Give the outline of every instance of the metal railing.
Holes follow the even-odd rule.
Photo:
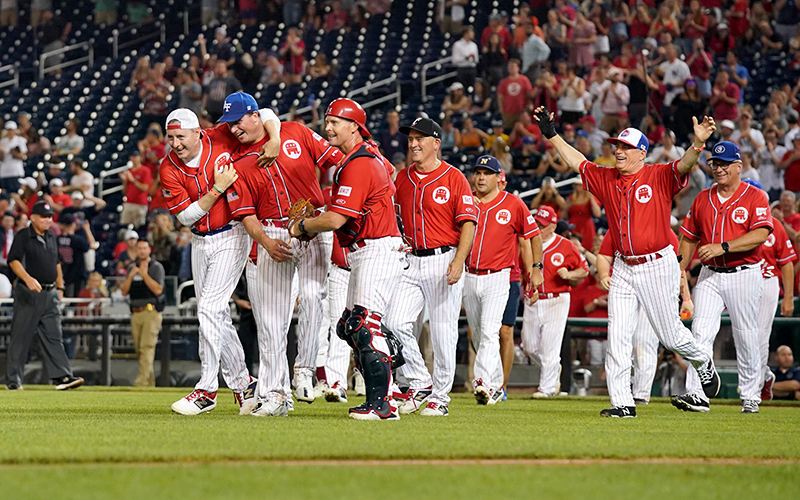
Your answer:
[[[0,67],[0,75],[4,73],[8,73],[12,78],[8,80],[0,83],[0,88],[3,88],[12,86],[16,89],[19,88],[20,79],[18,70],[15,64],[12,64]]]
[[[160,21],[156,21],[152,25],[159,29],[157,32],[149,33],[120,44],[119,40],[121,35],[151,26],[151,24],[139,24],[130,26],[119,30],[115,29],[112,33],[112,50],[113,58],[118,58],[119,53],[119,49],[123,49],[151,39],[159,38],[162,44],[166,42],[166,29],[165,24]],[[188,26],[185,20],[184,25],[185,30],[188,34]]]
[[[39,59],[39,80],[43,79],[45,74],[57,71],[61,69],[77,65],[86,62],[91,66],[94,64],[94,46],[88,42],[84,42],[42,53]],[[82,50],[87,50],[87,55],[79,58],[53,65],[49,65],[45,68],[45,61],[49,58],[75,50]]]
[[[105,187],[105,179],[111,176],[120,174],[132,168],[131,164],[125,164],[127,165],[108,170],[101,171],[98,176],[98,190],[100,199],[105,199],[105,196],[118,192],[123,191],[123,184],[118,185],[107,189]]]
[[[382,87],[394,84],[395,88],[395,91],[385,96],[373,100],[366,103],[361,103],[362,108],[366,109],[388,101],[395,100],[397,107],[401,106],[401,87],[399,79],[396,74],[390,77],[376,82],[370,82],[364,86],[357,89],[352,90],[347,93],[347,97],[351,98],[355,96],[364,94],[365,95],[372,91]]]
[[[556,182],[553,186],[557,188],[565,186],[572,184],[576,184],[581,182],[578,177],[574,177],[562,181]],[[525,198],[525,197],[538,194],[541,190],[541,187],[521,192],[515,190],[514,194],[521,198]]]
[[[448,79],[457,76],[457,71],[450,71],[438,76],[428,79],[427,72],[432,68],[436,68],[437,70],[441,70],[443,65],[448,63],[452,63],[453,57],[449,56],[423,65],[421,69],[421,96],[424,101],[427,97],[427,87],[431,85]]]

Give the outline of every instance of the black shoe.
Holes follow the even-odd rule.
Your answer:
[[[6,385],[6,390],[23,390],[23,387],[16,383],[12,382]]]
[[[721,384],[720,377],[711,359],[705,366],[696,369],[705,395],[708,399],[715,397],[719,392]]]
[[[634,398],[634,401],[635,405],[639,406],[640,405],[647,405],[650,403],[647,400],[639,398]]]
[[[604,417],[623,418],[636,418],[636,410],[635,406],[623,406],[621,407],[613,407],[609,409],[605,409],[600,412],[600,415]]]
[[[709,403],[692,394],[686,394],[679,396],[673,396],[671,399],[671,404],[677,408],[684,411],[697,412],[709,412],[710,410]]]
[[[65,376],[54,380],[55,384],[55,390],[66,390],[78,387],[84,384],[84,379],[80,377],[69,376]]]

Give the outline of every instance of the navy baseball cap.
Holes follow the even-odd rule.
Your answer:
[[[247,114],[253,112],[258,111],[258,105],[254,97],[249,94],[242,92],[235,92],[226,98],[223,105],[223,116],[216,122],[235,122],[239,120]]]
[[[735,143],[728,141],[723,141],[716,144],[712,149],[713,155],[708,159],[713,160],[718,160],[729,163],[736,161],[741,161],[740,149]]]
[[[483,155],[476,160],[475,168],[484,168],[498,174],[502,172],[502,168],[500,162],[494,157],[490,155]]]
[[[634,148],[642,150],[646,152],[649,148],[649,142],[646,136],[639,130],[635,128],[626,128],[615,138],[610,138],[606,139],[606,142],[616,145],[618,143],[623,143]]]
[[[752,179],[743,179],[742,181],[751,185],[759,189],[763,190],[763,187],[759,181],[751,178]]]
[[[441,127],[434,121],[425,117],[419,117],[414,120],[410,126],[403,126],[398,130],[405,135],[409,135],[410,131],[414,130],[426,136],[434,137],[436,139],[441,139],[443,134]]]

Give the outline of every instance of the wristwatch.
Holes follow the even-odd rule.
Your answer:
[[[541,263],[535,263],[534,262],[533,267],[540,269],[538,270],[543,270],[543,264]]]
[[[729,252],[729,244],[728,242],[724,242],[720,244],[722,245],[721,246],[725,254]]]

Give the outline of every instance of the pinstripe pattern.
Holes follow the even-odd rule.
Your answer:
[[[557,297],[546,299],[540,299],[531,305],[525,302],[521,335],[523,351],[541,367],[538,391],[550,394],[555,394],[559,383],[558,378],[560,362],[560,352],[569,311],[571,299],[570,294],[565,293]]]
[[[657,368],[659,340],[648,319],[643,308],[640,308],[636,325],[632,339],[633,353],[632,360],[633,374],[631,380],[632,394],[634,399],[641,399],[649,402],[653,382]]]
[[[329,343],[328,336],[332,322],[330,316],[331,316],[330,309],[330,282],[331,276],[329,271],[328,282],[328,291],[322,302],[322,308],[323,314],[318,337],[318,343],[315,366],[318,368],[325,366],[327,356],[329,347]],[[331,266],[331,271],[333,270],[334,266]]]
[[[201,377],[195,388],[205,390],[210,393],[216,392],[219,384],[218,375],[221,367],[223,377],[228,387],[239,393],[247,388],[250,378],[244,359],[242,346],[231,320],[229,302],[247,259],[250,240],[242,224],[234,223],[231,230],[204,237],[193,235],[191,250],[193,279],[197,302],[199,329],[199,354],[201,361]]]
[[[336,266],[331,266],[328,281],[329,325],[329,332],[326,332],[326,336],[328,347],[324,364],[326,377],[329,386],[333,386],[337,381],[343,387],[347,387],[346,376],[350,359],[351,349],[345,341],[339,338],[335,331],[337,323],[347,305],[347,292],[350,280],[350,272]]]
[[[460,312],[464,276],[455,285],[448,285],[446,271],[456,252],[454,248],[445,253],[426,257],[408,256],[409,268],[402,274],[393,300],[390,304],[386,319],[387,327],[397,334],[404,346],[404,356],[407,362],[400,370],[410,383],[410,388],[421,389],[433,385],[433,391],[428,400],[447,405],[450,399],[448,394],[452,387],[456,365],[455,355],[458,336],[458,316]],[[417,341],[413,333],[413,327],[422,309],[426,304],[429,312],[431,336],[434,355],[434,368],[432,378],[425,366]]]
[[[467,273],[465,278],[463,302],[469,324],[472,331],[473,341],[477,347],[474,368],[475,380],[482,379],[487,387],[498,391],[503,385],[503,378],[502,362],[500,357],[499,332],[509,293],[509,287],[510,269],[504,269],[499,272],[481,276]]]
[[[705,267],[701,270],[693,295],[695,303],[695,318],[692,325],[692,330],[699,346],[707,352],[712,354],[714,341],[719,330],[722,311],[727,308],[731,319],[733,337],[737,354],[738,386],[741,399],[759,401],[763,380],[761,362],[758,319],[764,285],[760,265],[754,265],[745,270],[728,274],[714,272]],[[687,371],[686,384],[687,391],[707,400],[703,392],[696,370],[692,367]]]
[[[776,276],[765,279],[761,302],[758,315],[759,343],[760,360],[763,377],[762,381],[766,379],[767,374],[770,370],[768,366],[769,350],[769,342],[772,331],[772,327],[779,300],[780,292],[779,277]]]

